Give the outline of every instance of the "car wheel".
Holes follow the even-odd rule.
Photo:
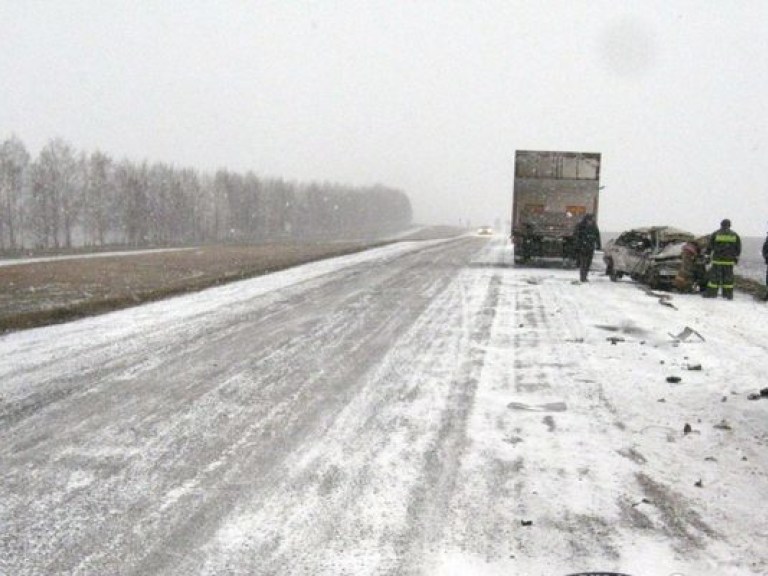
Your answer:
[[[607,271],[610,281],[614,282],[618,281],[619,277],[619,273],[616,272],[615,267],[612,261],[609,261],[607,269]]]

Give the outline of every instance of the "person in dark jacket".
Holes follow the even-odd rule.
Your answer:
[[[733,271],[741,252],[741,241],[739,235],[732,230],[730,220],[724,219],[721,223],[720,228],[710,236],[707,251],[711,256],[711,265],[705,297],[716,298],[719,290],[722,286],[722,294],[725,299],[733,300],[734,278]]]
[[[766,271],[766,292],[762,300],[768,301],[768,235],[767,235],[762,248],[762,255],[764,259],[767,266]]]
[[[600,234],[593,215],[587,213],[575,227],[574,232],[574,245],[576,256],[580,271],[580,278],[581,282],[588,282],[587,277],[593,258],[595,249],[600,250],[601,248]]]

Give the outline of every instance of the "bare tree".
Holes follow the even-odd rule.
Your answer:
[[[146,244],[149,238],[149,221],[148,180],[147,176],[148,170],[146,164],[137,166],[128,161],[122,161],[115,170],[115,184],[117,216],[124,241],[133,246],[138,246]]]
[[[276,178],[261,178],[252,172],[241,174],[219,169],[213,176],[161,163],[137,165],[128,160],[116,164],[102,152],[78,155],[61,139],[51,139],[31,165],[23,144],[13,136],[0,146],[0,249],[17,246],[26,228],[38,247],[70,247],[76,244],[103,245],[111,241],[127,243],[135,246],[173,244],[218,240],[259,241],[286,238],[336,238],[371,237],[406,226],[412,218],[410,201],[403,192],[382,186],[352,187],[328,182],[303,184]]]
[[[113,222],[114,184],[113,164],[110,157],[99,151],[95,151],[87,159],[85,169],[85,180],[83,192],[82,224],[84,238],[88,244],[102,246],[107,242],[107,236]]]
[[[32,208],[36,223],[38,239],[42,239],[45,247],[60,247],[63,239],[64,246],[71,247],[73,229],[78,218],[82,200],[81,184],[78,180],[77,163],[72,148],[61,139],[54,139],[49,142],[40,153],[36,163],[32,194]]]
[[[0,145],[0,249],[5,249],[6,246],[13,250],[23,246],[24,242],[23,221],[23,194],[27,169],[29,164],[30,156],[21,140],[15,136],[11,136]]]

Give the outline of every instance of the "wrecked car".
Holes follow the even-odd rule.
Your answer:
[[[607,273],[612,281],[616,281],[626,275],[634,280],[648,285],[653,288],[670,288],[676,285],[676,280],[686,268],[683,264],[686,247],[695,247],[698,255],[695,272],[690,274],[691,288],[703,280],[703,250],[699,250],[699,244],[693,234],[670,226],[652,226],[628,230],[606,244],[603,256]]]

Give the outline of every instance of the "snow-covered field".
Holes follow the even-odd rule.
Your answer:
[[[738,293],[733,303],[690,296],[660,297],[629,282],[612,283],[595,273],[587,284],[576,283],[577,271],[509,267],[510,248],[504,239],[465,238],[431,243],[402,243],[74,323],[0,337],[0,574],[313,574],[557,575],[589,570],[616,571],[639,576],[768,574],[768,518],[763,509],[768,493],[768,401],[746,398],[768,384],[768,307]]]

